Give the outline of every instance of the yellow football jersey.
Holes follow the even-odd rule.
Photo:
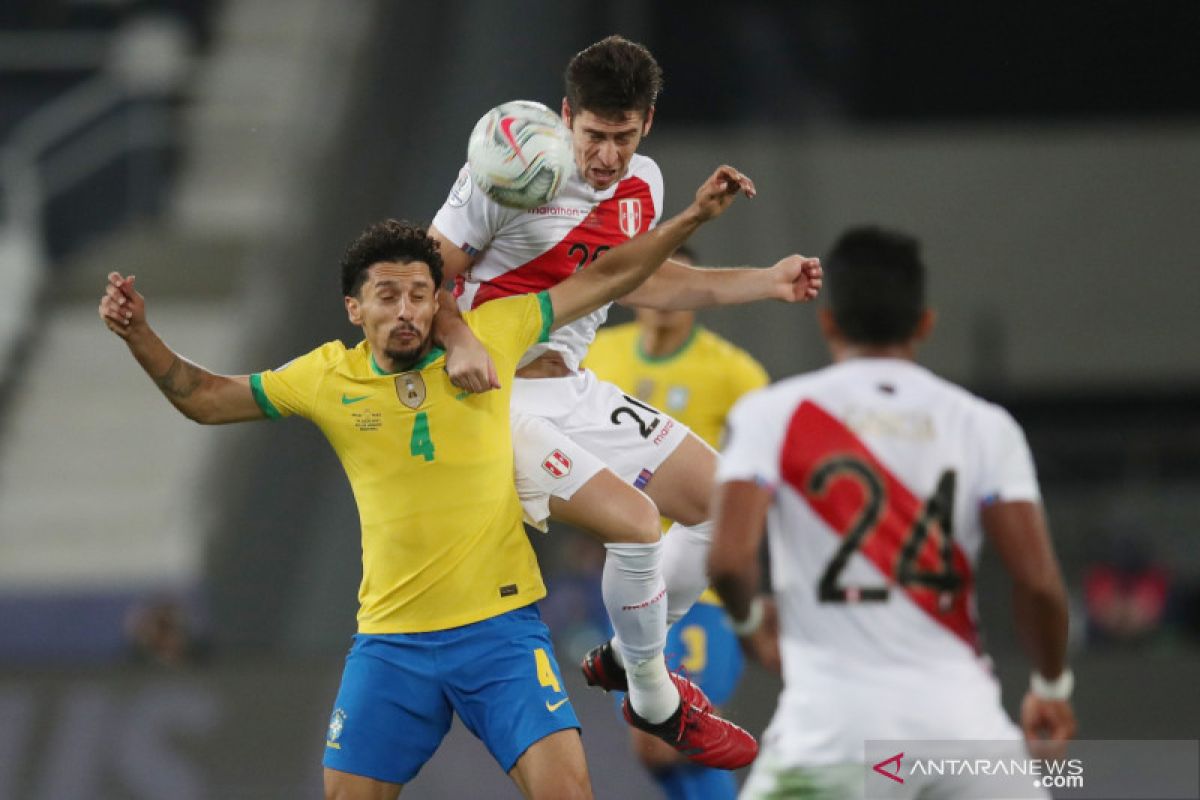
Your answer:
[[[473,623],[531,603],[546,595],[536,558],[524,529],[515,483],[508,407],[517,361],[533,343],[547,341],[554,313],[546,292],[496,300],[464,314],[464,319],[492,356],[503,388],[482,394],[469,394],[452,385],[445,371],[444,351],[436,349],[409,371],[388,375],[378,367],[366,341],[349,350],[339,341],[330,342],[280,368],[251,376],[252,391],[268,417],[298,415],[315,422],[333,446],[350,480],[360,516],[364,574],[359,592],[358,631],[369,634],[426,632]]]
[[[660,409],[686,425],[713,447],[718,447],[726,416],[736,401],[747,392],[763,387],[770,381],[765,369],[745,351],[698,325],[694,326],[689,338],[674,354],[657,358],[647,356],[640,347],[639,328],[636,322],[600,330],[584,362],[599,378],[615,384],[627,393]]]

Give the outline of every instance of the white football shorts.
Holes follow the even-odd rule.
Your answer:
[[[657,469],[690,433],[686,426],[657,409],[622,392],[617,386],[598,380],[590,370],[584,370],[564,378],[515,379],[512,393],[511,413],[517,489],[528,522],[544,531],[550,495],[566,500],[604,467],[631,485],[643,490]]]

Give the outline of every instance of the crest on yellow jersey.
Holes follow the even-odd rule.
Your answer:
[[[412,409],[420,408],[426,397],[426,387],[420,372],[408,372],[398,375],[395,379],[395,387],[399,400],[406,406]]]

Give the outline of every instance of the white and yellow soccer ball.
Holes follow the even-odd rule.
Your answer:
[[[468,164],[473,180],[492,199],[505,207],[528,210],[547,204],[555,197],[575,167],[570,132],[559,116],[546,106],[536,102],[519,100],[504,103],[488,111],[475,125],[468,144]]]

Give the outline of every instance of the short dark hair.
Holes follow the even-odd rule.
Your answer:
[[[385,262],[406,264],[419,261],[428,265],[436,288],[440,287],[443,279],[443,261],[439,251],[439,242],[428,235],[427,228],[402,220],[387,219],[368,226],[349,246],[341,262],[341,280],[343,295],[348,296],[357,295],[366,279],[369,268],[376,263]]]
[[[907,342],[914,334],[925,306],[925,268],[920,256],[920,242],[908,234],[873,226],[861,226],[844,231],[824,260],[825,283],[829,306],[839,330],[846,339],[857,344],[886,345]]]
[[[588,110],[600,116],[616,116],[632,111],[641,112],[644,117],[655,103],[662,86],[662,71],[648,48],[618,35],[612,35],[580,51],[570,61],[564,74],[565,92],[572,111]]]

